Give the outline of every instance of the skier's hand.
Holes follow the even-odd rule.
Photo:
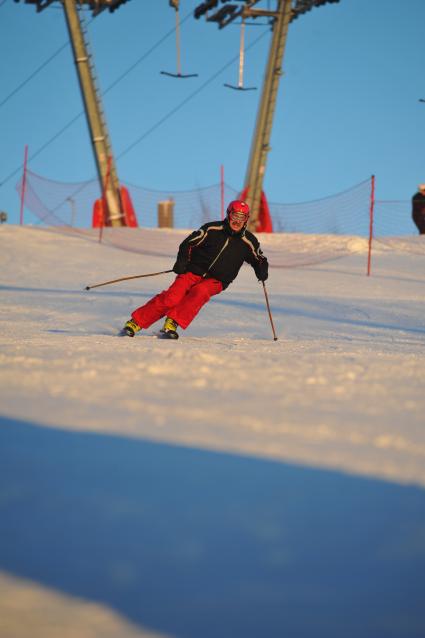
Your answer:
[[[256,268],[255,270],[258,280],[263,282],[267,280],[268,278],[268,262],[266,258],[263,258],[259,263]]]
[[[184,262],[177,260],[173,267],[173,271],[178,275],[183,274],[186,272],[187,264]]]

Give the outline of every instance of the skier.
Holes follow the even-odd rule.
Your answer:
[[[211,222],[203,225],[200,229],[193,232],[180,244],[176,261],[172,270],[178,275],[170,287],[154,297],[144,305],[134,311],[124,327],[122,334],[132,337],[142,329],[147,328],[162,317],[166,317],[161,333],[164,338],[178,339],[177,327],[186,329],[203,306],[212,296],[221,293],[235,279],[243,263],[248,262],[253,268],[258,279],[263,282],[268,279],[268,261],[262,252],[257,238],[246,229],[249,216],[249,206],[245,201],[233,200],[228,206],[225,220]]]
[[[420,234],[425,234],[425,183],[418,185],[418,191],[412,198],[412,218]]]

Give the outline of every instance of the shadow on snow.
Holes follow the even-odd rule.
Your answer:
[[[425,556],[425,492],[420,489],[282,463],[95,433],[65,431],[5,418],[0,420],[0,569],[77,597],[109,606],[135,623],[180,638],[220,638],[292,636],[299,638],[417,637],[425,635],[425,619],[423,611]]]

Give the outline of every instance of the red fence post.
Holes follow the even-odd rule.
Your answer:
[[[20,219],[20,225],[23,225],[23,221],[24,203],[26,187],[27,166],[28,154],[28,145],[25,145],[24,159],[23,172],[22,185],[21,196]]]
[[[371,177],[371,185],[370,204],[370,208],[369,231],[369,238],[368,259],[367,272],[367,276],[370,276],[371,268],[371,260],[372,246],[373,232],[374,210],[374,206],[375,200],[374,196],[375,186],[375,177],[373,174]]]

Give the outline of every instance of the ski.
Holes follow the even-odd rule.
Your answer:
[[[165,331],[166,330],[160,330],[158,334],[157,333],[158,338],[165,339],[173,339],[175,340],[179,338],[179,336],[177,332],[173,330],[169,330]]]
[[[176,340],[179,338],[179,334],[175,331],[165,331],[161,330],[157,332],[151,333],[143,332],[142,336],[148,336],[157,338],[162,339],[169,339]],[[132,338],[139,335],[132,334],[124,328],[117,333],[117,337],[128,337]]]

